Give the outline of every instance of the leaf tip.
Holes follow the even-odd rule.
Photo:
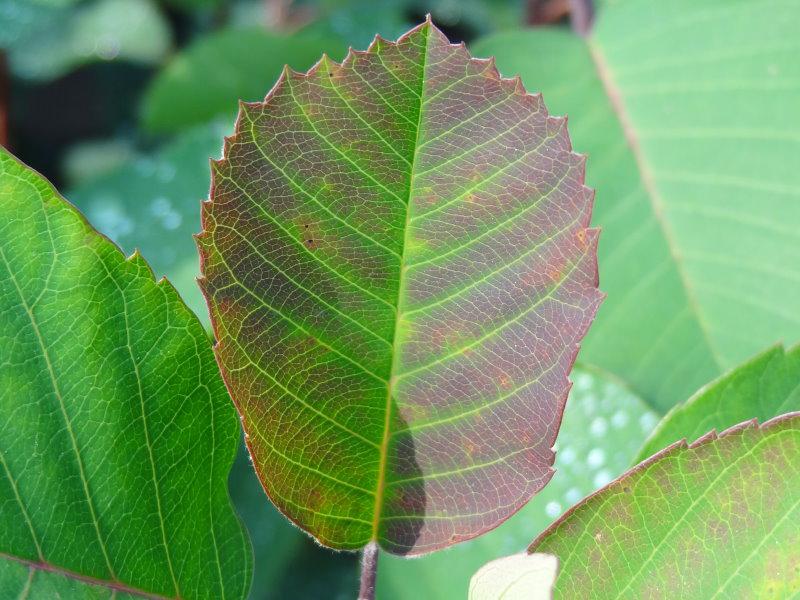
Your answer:
[[[380,51],[385,40],[378,34],[376,34],[367,49],[367,52]]]
[[[125,261],[136,267],[136,268],[144,270],[148,278],[153,281],[156,281],[155,273],[150,265],[140,252],[139,248],[135,248],[131,254],[125,258]]]
[[[200,247],[204,246],[208,241],[208,231],[204,229],[198,233],[192,234],[192,236],[197,246]],[[204,200],[204,204],[208,203]]]
[[[755,429],[759,428],[759,423],[757,418],[752,418],[730,427],[722,431],[719,435],[719,437],[724,437],[730,435],[732,435],[745,430],[755,428]]]
[[[273,89],[277,88],[279,85],[285,81],[296,81],[305,77],[304,73],[297,71],[290,66],[291,65],[285,64],[281,76]],[[319,65],[319,61],[313,66]]]
[[[707,443],[718,439],[718,435],[716,429],[712,429],[712,430],[698,438],[692,443],[688,444],[688,449],[694,449],[699,447]]]
[[[528,94],[528,93],[523,83],[520,75],[516,74],[515,76],[510,79],[513,85],[513,92],[514,94],[523,96],[528,95],[534,100],[538,102],[541,98],[541,93]]]
[[[566,130],[567,122],[567,116],[555,116],[549,115],[547,118],[548,133],[552,135],[553,134],[559,133],[559,130]]]

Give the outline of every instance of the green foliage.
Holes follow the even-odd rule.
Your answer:
[[[308,30],[335,36],[347,41],[353,48],[360,49],[367,48],[376,33],[387,39],[396,39],[415,24],[408,17],[408,2],[404,0],[320,0],[320,11],[328,17],[309,24]]]
[[[800,346],[785,354],[783,347],[774,347],[738,367],[700,390],[686,402],[673,408],[660,423],[639,453],[636,464],[679,439],[695,439],[712,430],[721,431],[754,417],[763,422],[783,414],[800,410]]]
[[[285,64],[305,70],[318,60],[323,52],[327,51],[336,57],[343,55],[345,50],[341,41],[332,36],[300,35],[287,36],[269,33],[261,29],[252,28],[240,30],[230,29],[204,38],[173,58],[163,71],[153,81],[143,100],[142,117],[145,126],[152,131],[165,132],[177,131],[189,125],[201,123],[221,114],[233,115],[239,100],[253,101],[262,99],[266,92],[265,87],[279,76]]]
[[[203,207],[203,232],[198,238],[204,277],[201,281],[217,336],[216,355],[240,411],[254,463],[270,495],[282,511],[326,545],[354,550],[374,539],[394,554],[424,553],[477,536],[501,523],[540,490],[552,476],[552,450],[568,388],[567,373],[602,296],[596,289],[596,231],[587,229],[593,194],[583,186],[584,159],[572,152],[563,119],[549,117],[539,97],[527,95],[518,81],[501,81],[491,62],[473,60],[462,46],[451,45],[440,31],[427,22],[393,43],[377,39],[368,52],[350,54],[341,66],[327,58],[306,75],[287,72],[263,104],[242,104],[235,135],[225,141],[225,159],[213,163],[212,201]]]
[[[80,186],[101,176],[115,171],[135,158],[137,153],[130,141],[125,139],[92,140],[72,145],[65,155],[62,164],[63,175],[69,186]]]
[[[800,337],[800,246],[798,242],[800,171],[796,167],[800,96],[796,35],[800,5],[777,1],[714,0],[710,2],[633,0],[603,4],[591,36],[585,41],[565,31],[529,31],[499,35],[474,45],[477,55],[496,55],[499,69],[508,76],[519,72],[530,87],[541,90],[554,114],[569,114],[574,145],[590,155],[587,182],[598,191],[594,220],[604,228],[599,258],[602,288],[609,294],[580,356],[628,380],[643,397],[665,411],[711,379],[781,338],[791,343]]]
[[[749,421],[719,436],[706,435],[691,446],[679,442],[647,461],[575,507],[532,544],[529,551],[556,554],[560,563],[554,598],[730,598],[791,598],[800,592],[800,573],[797,568],[797,549],[800,544],[800,463],[800,413],[791,413],[759,427]]]
[[[362,49],[368,46],[376,33],[387,39],[395,39],[417,23],[426,13],[430,14],[434,22],[443,27],[451,27],[469,38],[495,31],[517,27],[522,21],[523,2],[519,0],[318,0],[318,19],[308,25],[306,29],[335,35],[349,42],[353,48]]]
[[[447,551],[426,556],[420,560],[406,560],[389,556],[382,557],[379,572],[379,588],[381,600],[394,600],[424,598],[428,600],[463,600],[467,594],[470,578],[484,564],[498,557],[521,551],[558,516],[572,505],[626,471],[637,451],[657,421],[657,415],[624,385],[615,378],[596,369],[578,365],[570,376],[574,383],[564,413],[558,439],[554,475],[549,484],[515,515],[496,529],[478,538],[453,547]]]
[[[232,509],[225,484],[238,441],[237,422],[217,370],[205,332],[168,282],[155,282],[151,271],[139,254],[127,259],[107,240],[95,232],[72,206],[66,203],[43,178],[0,151],[0,385],[0,523],[0,597],[114,598],[152,595],[174,598],[244,598],[250,582],[251,552],[247,538]]]
[[[297,528],[292,526],[268,500],[255,474],[245,448],[240,445],[240,451],[231,471],[229,487],[232,498],[238,513],[250,533],[250,540],[253,547],[254,563],[256,567],[253,571],[251,600],[280,597],[275,591],[287,577],[287,571],[302,551],[306,539]],[[320,575],[315,573],[315,580]]]
[[[68,192],[67,197],[81,210],[99,231],[110,238],[128,253],[138,248],[147,259],[158,276],[166,275],[177,289],[186,303],[200,318],[204,324],[208,324],[208,313],[196,282],[199,271],[197,252],[191,236],[200,229],[200,203],[207,196],[209,187],[208,160],[220,154],[220,138],[229,129],[216,122],[186,131],[154,155],[142,155],[109,173],[90,180]]]
[[[205,11],[217,8],[224,4],[225,0],[163,0],[164,3],[169,5],[174,8],[189,12],[194,11]]]
[[[153,0],[93,0],[74,8],[55,4],[48,6],[11,0],[0,0],[0,13],[8,17],[10,31],[0,35],[0,45],[8,46],[11,67],[18,76],[30,79],[51,79],[62,75],[74,68],[90,62],[120,60],[146,64],[156,63],[164,57],[171,47],[171,34],[166,21]]]
[[[200,202],[209,196],[208,158],[218,158],[238,100],[260,101],[285,64],[304,71],[325,52],[340,60],[346,45],[365,49],[376,33],[392,40],[428,14],[453,39],[466,41],[477,56],[497,55],[500,70],[542,93],[554,115],[569,114],[571,138],[588,160],[587,185],[596,188],[602,289],[609,294],[582,352],[559,432],[552,482],[498,529],[417,561],[381,557],[378,596],[381,600],[465,598],[470,575],[490,560],[519,551],[571,505],[670,443],[800,409],[800,348],[764,347],[800,341],[800,225],[798,6],[787,0],[595,0],[597,22],[586,40],[560,26],[476,37],[523,26],[527,0],[0,0],[0,138],[57,184],[99,230],[134,256],[126,261],[39,177],[2,153],[0,160],[0,558],[0,597],[132,598],[125,585],[172,597],[171,558],[185,598],[222,595],[215,581],[225,581],[227,595],[242,597],[250,563],[224,493],[236,428],[201,329],[167,283],[152,281],[165,274],[206,327],[209,312],[196,283],[200,263],[190,235],[200,231]],[[491,199],[553,174],[543,159],[533,179],[522,169],[495,183],[464,212],[446,210],[406,223],[386,200],[394,193],[422,214],[433,196],[449,201],[469,175],[479,180],[539,134],[524,130],[528,106],[510,118],[468,84],[453,89],[464,101],[422,108],[412,92],[438,93],[450,74],[397,82],[413,70],[382,43],[373,48],[394,73],[384,83],[365,54],[356,52],[352,69],[325,60],[309,77],[293,75],[271,97],[269,108],[244,106],[256,122],[228,145],[239,161],[214,165],[219,216],[216,249],[233,266],[216,270],[219,319],[250,357],[231,370],[260,471],[281,510],[313,532],[346,530],[347,542],[373,534],[382,511],[421,551],[429,539],[461,540],[502,520],[489,501],[492,492],[511,514],[543,480],[530,487],[490,466],[469,480],[474,454],[501,458],[529,435],[540,452],[525,464],[548,465],[565,366],[522,402],[493,405],[508,383],[527,385],[554,356],[540,348],[541,328],[530,328],[506,346],[477,345],[447,368],[404,386],[403,362],[431,361],[496,327],[531,298],[515,295],[526,281],[515,268],[531,222],[509,220],[510,234],[484,239],[480,227],[500,217]],[[588,573],[597,596],[670,597],[791,597],[799,582],[790,554],[800,544],[775,511],[796,498],[797,474],[774,466],[799,455],[772,451],[772,438],[729,468],[736,444],[716,440],[678,450],[625,476],[641,492],[636,505],[656,516],[630,529],[599,530],[631,508],[616,483],[581,503],[545,541],[574,554],[561,581],[570,585]],[[270,504],[242,447],[230,475],[231,496],[251,532],[256,563],[251,600],[318,598],[352,600],[357,586],[357,556],[318,548]],[[517,555],[486,570],[484,597],[523,593],[525,558]],[[14,282],[28,298],[62,388],[68,422],[64,420]],[[165,427],[152,445],[168,535],[164,545],[142,430]],[[375,241],[412,261],[446,266],[416,282]],[[697,489],[652,487],[645,476],[677,467],[672,476],[691,474]],[[671,525],[677,533],[643,567],[635,553]],[[414,423],[456,418],[471,412],[490,415],[449,429],[450,420],[417,434]],[[209,511],[219,511],[218,542],[237,546],[211,558]],[[464,299],[460,306],[408,307],[416,295]],[[421,138],[448,118],[456,134],[438,146]],[[132,366],[141,355],[153,368],[139,373],[148,412],[142,413]],[[720,520],[738,507],[725,493],[750,501],[745,519]],[[387,384],[347,372],[347,358],[369,368]],[[509,273],[501,285],[485,285],[483,273]],[[715,469],[722,477],[704,493],[701,478]],[[688,589],[724,580],[740,569],[720,591]],[[467,80],[497,79],[489,63]],[[377,294],[383,303],[346,288],[349,281]],[[391,497],[393,477],[414,483]],[[437,257],[464,240],[467,254]],[[339,424],[373,442],[359,447]],[[313,197],[286,186],[286,173]],[[8,189],[32,189],[6,203]],[[88,494],[80,481],[80,460],[85,461]],[[466,514],[455,521],[447,498]],[[771,524],[779,538],[756,536]],[[98,529],[109,550],[107,562],[98,543]],[[33,515],[27,529],[19,498]],[[597,515],[586,529],[576,515]],[[757,473],[744,484],[731,473]],[[266,164],[277,156],[284,174]],[[81,447],[75,456],[68,425]]]

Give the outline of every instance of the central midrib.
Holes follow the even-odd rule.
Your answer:
[[[380,526],[382,515],[388,456],[388,448],[391,435],[392,400],[399,362],[398,337],[403,309],[403,300],[405,293],[405,253],[408,242],[408,234],[413,194],[414,176],[418,153],[423,107],[423,94],[425,82],[428,53],[428,46],[430,35],[430,19],[425,23],[425,45],[423,51],[419,91],[419,104],[412,158],[409,172],[408,189],[402,247],[400,253],[396,306],[395,325],[392,341],[392,361],[387,386],[387,391],[384,418],[384,426],[380,449],[380,454],[371,539],[378,543]]]

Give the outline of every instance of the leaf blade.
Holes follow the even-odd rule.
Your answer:
[[[578,343],[601,298],[596,289],[595,230],[588,230],[592,193],[583,186],[583,158],[572,153],[563,120],[549,117],[539,98],[527,95],[518,81],[501,80],[490,62],[471,59],[462,46],[453,46],[428,22],[393,43],[378,38],[368,51],[350,53],[341,66],[325,58],[305,76],[287,71],[263,104],[242,104],[236,135],[225,142],[225,160],[213,164],[212,202],[203,205],[203,232],[198,239],[204,275],[202,283],[218,339],[217,356],[248,431],[248,444],[267,491],[282,511],[328,546],[358,548],[374,538],[396,553],[431,551],[490,529],[513,513],[549,480],[553,444]],[[275,427],[278,422],[316,445],[332,431],[327,457],[292,447]],[[488,487],[481,496],[461,501],[454,491],[491,478],[505,481],[499,490]],[[506,420],[510,404],[537,423],[536,433]],[[473,379],[484,397],[446,383],[446,373]],[[490,356],[522,359],[505,374],[489,366]],[[501,440],[490,429],[498,419],[514,432]],[[302,486],[291,488],[292,470],[303,471]],[[444,451],[416,453],[415,446]],[[311,384],[292,376],[298,369]],[[474,322],[477,305],[483,322]],[[493,402],[480,414],[488,395]]]
[[[791,524],[800,504],[796,457],[800,451],[800,413],[789,413],[759,426],[753,421],[740,424],[718,436],[711,432],[691,445],[679,441],[638,466],[602,490],[581,502],[532,543],[529,551],[554,553],[560,560],[561,568],[556,584],[556,597],[570,597],[574,594],[589,598],[660,596],[678,593],[690,597],[760,596],[767,594],[789,595],[800,590],[800,581],[796,578],[791,555],[783,550],[797,546],[797,530]],[[591,561],[591,573],[575,561]],[[690,556],[691,570],[685,563]]]
[[[663,412],[686,398],[702,385],[780,338],[792,343],[800,336],[793,299],[799,298],[795,236],[800,216],[792,199],[799,183],[790,158],[796,151],[796,116],[787,108],[796,104],[794,42],[780,42],[797,20],[797,10],[778,2],[711,2],[707,7],[683,1],[668,4],[635,0],[603,6],[588,42],[551,29],[498,35],[477,44],[477,51],[496,55],[502,72],[519,74],[542,89],[552,107],[571,116],[570,129],[577,144],[598,159],[589,163],[589,183],[601,193],[595,216],[605,229],[600,251],[601,276],[609,298],[584,346],[583,358],[630,381],[636,390]],[[736,94],[737,82],[748,89],[747,94]],[[649,35],[638,34],[645,22]]]
[[[711,430],[722,431],[749,418],[755,418],[763,422],[780,415],[800,409],[800,349],[796,348],[787,352],[781,347],[773,347],[701,389],[684,403],[675,407],[664,417],[641,449],[635,462],[640,462],[670,444],[681,439],[694,439]]]
[[[621,381],[593,366],[577,363],[570,376],[573,383],[560,426],[554,467],[556,472],[548,485],[510,519],[494,530],[447,551],[425,556],[423,560],[410,560],[389,555],[382,557],[377,586],[384,600],[398,600],[423,597],[432,600],[460,600],[467,596],[470,578],[483,565],[499,556],[521,551],[569,507],[626,471],[657,420],[656,414]]]
[[[4,324],[0,340],[0,408],[9,417],[0,428],[2,471],[0,513],[6,527],[0,549],[4,556],[51,575],[35,577],[30,592],[45,594],[49,588],[73,598],[83,594],[119,591],[154,597],[244,597],[249,583],[250,547],[232,508],[225,483],[238,440],[236,421],[213,363],[204,331],[167,281],[156,283],[147,264],[136,254],[126,261],[117,248],[100,235],[38,175],[3,151],[0,155],[0,193],[5,207],[0,222],[0,300]],[[14,577],[6,564],[1,578]]]
[[[330,52],[340,49],[341,43],[332,35],[320,36],[305,34],[283,36],[271,34],[260,27],[224,30],[202,39],[174,57],[164,70],[151,83],[142,100],[142,123],[150,132],[176,132],[191,126],[206,122],[215,117],[232,114],[237,99],[253,100],[263,93],[260,82],[276,78],[284,64],[289,63],[298,68],[308,68],[326,46]],[[234,63],[237,69],[229,68]]]

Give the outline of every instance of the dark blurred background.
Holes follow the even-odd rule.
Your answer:
[[[392,40],[431,13],[436,24],[455,42],[469,42],[493,32],[544,23],[569,24],[568,0],[221,0],[0,0],[0,143],[44,175],[89,217],[93,224],[128,252],[138,247],[160,275],[167,275],[207,326],[207,316],[196,286],[197,260],[191,234],[199,230],[199,202],[206,196],[209,183],[208,158],[218,156],[223,136],[231,130],[238,99],[253,101],[263,98],[286,63],[298,70],[308,69],[324,52],[341,60],[349,46],[366,49],[376,32]],[[358,556],[323,549],[289,523],[269,504],[242,450],[231,474],[231,493],[252,538],[256,560],[251,598],[354,598],[357,588]],[[380,597],[404,597],[404,593],[383,588]]]

